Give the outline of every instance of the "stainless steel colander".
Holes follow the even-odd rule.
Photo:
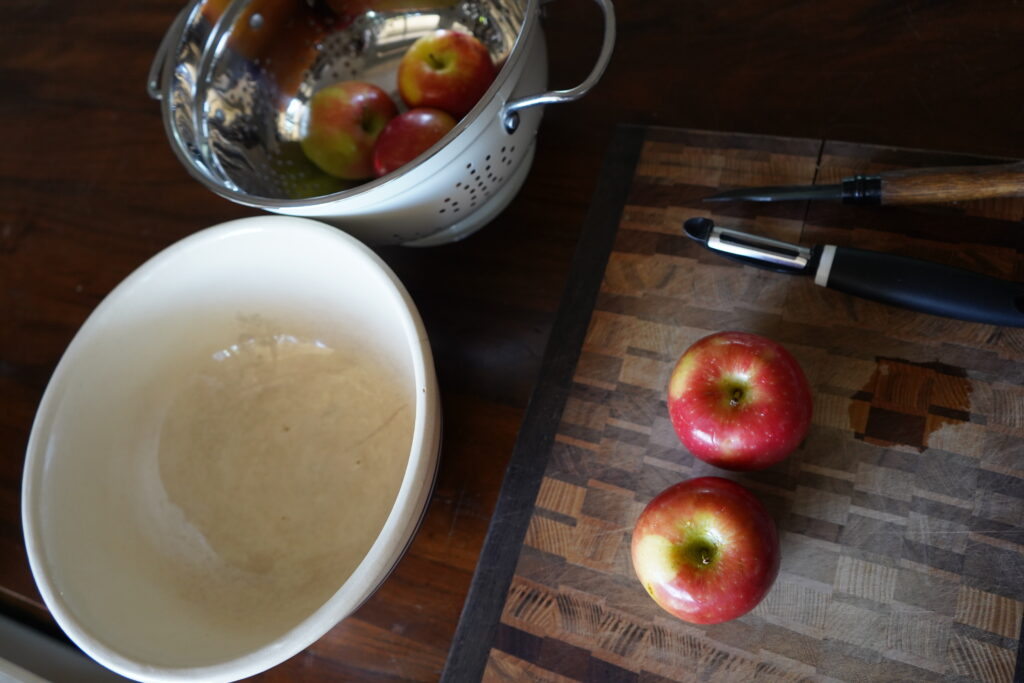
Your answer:
[[[148,80],[150,95],[161,101],[164,124],[173,149],[192,175],[214,192],[238,203],[277,213],[317,218],[334,224],[370,244],[437,245],[459,239],[482,227],[509,203],[523,183],[531,165],[543,105],[579,98],[597,82],[609,61],[614,41],[614,14],[610,0],[595,0],[605,16],[604,40],[594,68],[582,84],[567,90],[546,91],[547,53],[539,16],[539,0],[193,0],[178,16],[161,43]],[[359,184],[348,184],[323,173],[305,158],[298,141],[308,99],[321,87],[342,79],[364,80],[380,86],[400,104],[395,78],[398,63],[412,41],[438,28],[451,28],[474,34],[487,46],[500,72],[486,94],[446,137],[407,165],[383,177]]]

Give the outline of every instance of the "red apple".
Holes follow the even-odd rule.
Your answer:
[[[444,111],[430,108],[416,108],[402,113],[388,122],[378,139],[374,151],[373,163],[376,176],[382,176],[404,165],[428,149],[455,127],[456,123],[455,119]]]
[[[667,400],[670,419],[684,446],[695,456],[715,466],[736,470],[764,469],[786,458],[804,439],[811,421],[812,403],[810,386],[799,364],[787,350],[774,341],[758,335],[740,332],[719,332],[700,339],[683,353],[671,373]]]
[[[488,88],[496,76],[496,70],[486,47],[472,35],[447,29],[439,29],[416,40],[407,51],[400,62],[397,75],[399,93],[409,108],[430,107],[444,110],[457,119],[469,112]]]
[[[312,98],[309,104],[301,145],[306,156],[323,171],[336,177],[348,180],[362,180],[373,176],[373,150],[379,135],[389,121],[397,115],[397,107],[384,90],[372,84],[356,81],[343,81],[319,90]]]
[[[633,567],[643,586],[658,605],[680,619],[693,623],[717,623],[737,618],[753,609],[769,591],[777,576],[780,562],[779,539],[774,521],[759,500],[742,485],[719,477],[700,477],[675,484],[658,494],[644,509],[634,527],[631,549]]]

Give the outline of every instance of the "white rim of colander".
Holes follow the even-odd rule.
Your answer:
[[[440,400],[431,350],[423,322],[406,288],[386,263],[371,249],[346,233],[309,218],[267,215],[239,219],[201,230],[167,247],[131,273],[104,298],[80,328],[59,361],[43,395],[30,433],[22,482],[22,525],[30,567],[43,600],[60,627],[90,657],[114,672],[146,683],[167,683],[183,681],[231,681],[251,676],[280,664],[318,640],[376,590],[405,552],[421,521],[434,484],[440,449]],[[150,666],[119,653],[115,648],[91,634],[66,603],[51,573],[42,536],[41,484],[46,461],[47,434],[59,392],[89,330],[102,323],[135,282],[148,276],[181,253],[211,240],[234,239],[248,232],[286,231],[291,239],[304,232],[316,239],[334,239],[369,264],[383,291],[387,293],[408,343],[416,391],[416,410],[410,456],[396,500],[378,537],[362,561],[331,598],[289,631],[254,651],[223,663],[194,667]]]
[[[355,187],[326,195],[297,199],[259,197],[233,189],[215,178],[207,169],[182,143],[174,126],[170,95],[176,63],[173,58],[168,58],[163,66],[161,108],[165,129],[175,153],[191,175],[217,194],[239,204],[256,208],[273,210],[319,206],[359,195],[378,188],[428,162],[453,140],[476,122],[487,109],[491,107],[525,56],[522,49],[537,28],[540,0],[526,0],[523,22],[506,58],[492,84],[469,113],[457,122],[456,126],[432,147],[411,162],[381,177],[364,182]],[[194,10],[205,0],[193,0],[185,23],[186,27],[193,21]],[[502,103],[495,117],[502,132],[510,135],[501,124]],[[177,55],[177,42],[170,51],[170,55]],[[196,73],[196,83],[202,74]],[[516,84],[509,84],[510,91]],[[245,0],[245,6],[252,0]]]

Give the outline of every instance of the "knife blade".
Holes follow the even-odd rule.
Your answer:
[[[845,178],[840,183],[823,185],[802,185],[741,188],[720,192],[703,199],[709,202],[744,201],[767,202],[803,200],[828,200],[867,205],[937,203],[1010,196],[1024,196],[1024,162],[976,166],[894,170],[874,175],[857,175]]]
[[[813,277],[815,284],[873,301],[940,316],[974,322],[1013,327],[1024,327],[1024,284],[1000,279],[965,269],[899,255],[827,244],[808,247],[763,237],[735,229],[718,226],[709,218],[691,218],[684,222],[684,234],[712,251],[745,264],[780,272]]]

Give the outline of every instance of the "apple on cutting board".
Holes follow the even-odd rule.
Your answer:
[[[634,569],[645,590],[658,605],[671,614],[690,623],[711,624],[735,619],[752,610],[770,590],[778,574],[780,561],[779,538],[774,521],[759,500],[741,484],[719,477],[699,477],[676,483],[655,496],[640,514],[633,530],[631,556]]]
[[[724,331],[709,335],[697,341],[683,353],[673,369],[669,380],[667,402],[670,420],[683,445],[696,457],[718,467],[734,470],[753,470],[766,468],[784,459],[800,445],[809,428],[813,410],[811,389],[799,363],[783,346],[763,336],[744,332]]]

